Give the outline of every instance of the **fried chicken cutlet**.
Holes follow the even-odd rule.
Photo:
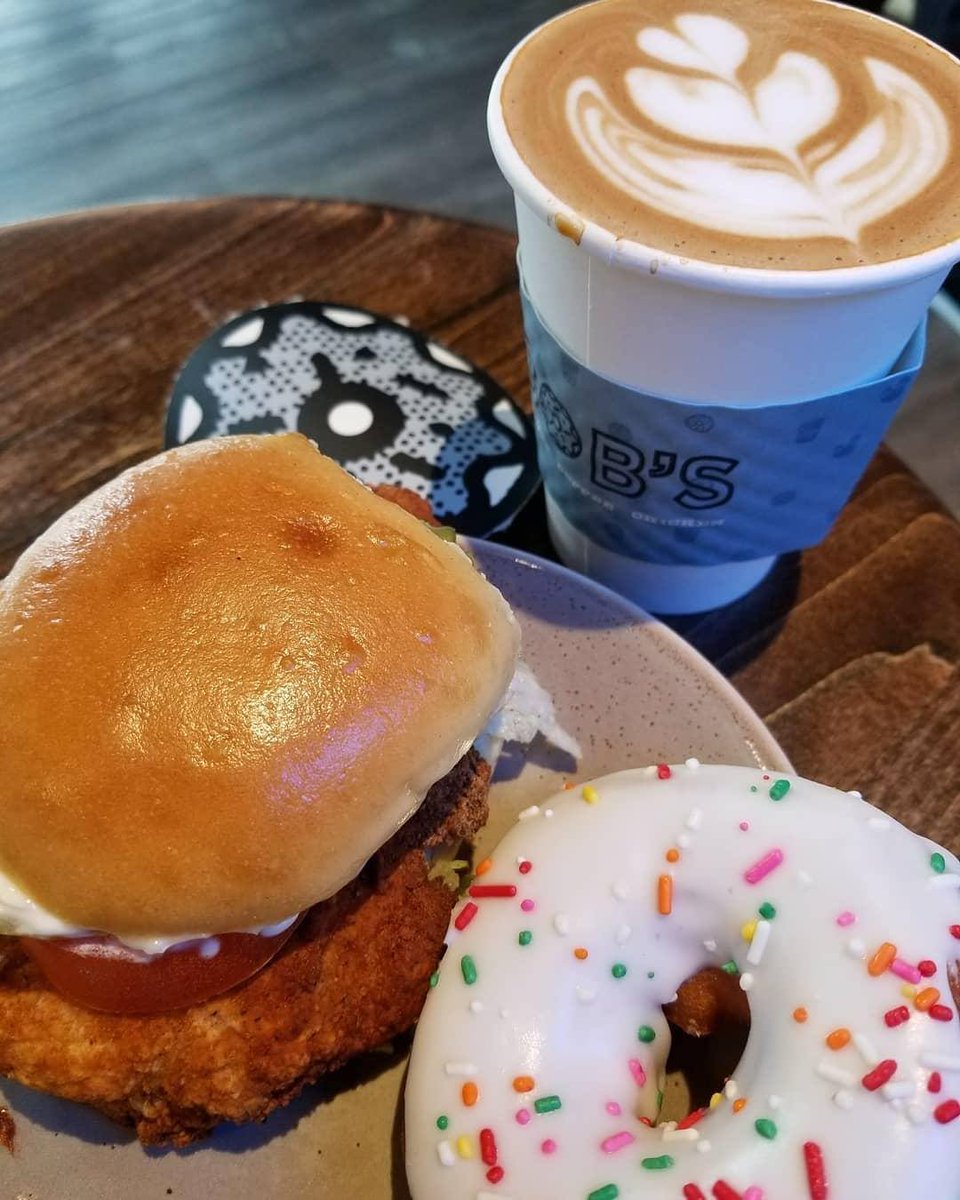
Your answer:
[[[472,751],[430,791],[420,811],[375,856],[359,876],[333,897],[313,907],[285,949],[257,975],[228,993],[188,1009],[154,1016],[104,1014],[81,1008],[53,990],[19,948],[18,938],[0,938],[0,1072],[30,1086],[93,1106],[124,1125],[134,1125],[142,1143],[185,1146],[221,1123],[261,1120],[322,1075],[408,1030],[416,1021],[440,954],[456,893],[432,867],[424,848],[452,846],[470,838],[486,821],[490,767]]]

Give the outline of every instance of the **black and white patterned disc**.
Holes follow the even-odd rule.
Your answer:
[[[487,375],[445,347],[394,321],[366,310],[316,302],[294,302],[255,309],[233,319],[201,343],[182,368],[168,406],[165,434],[167,448],[213,436],[257,432],[300,431],[366,484],[390,483],[405,486],[428,499],[438,519],[464,533],[482,537],[508,525],[539,483],[533,425],[510,397]]]

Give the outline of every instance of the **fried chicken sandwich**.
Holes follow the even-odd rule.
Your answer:
[[[142,1142],[185,1145],[221,1122],[260,1119],[322,1074],[409,1028],[419,1013],[455,898],[441,865],[443,849],[469,839],[485,819],[490,766],[473,747],[515,674],[519,632],[508,606],[462,551],[408,512],[364,488],[297,434],[210,440],[172,450],[127,471],[66,513],[24,553],[0,587],[0,1072],[38,1089],[90,1104],[135,1128]]]

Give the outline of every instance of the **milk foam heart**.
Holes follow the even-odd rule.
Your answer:
[[[825,268],[897,259],[939,246],[960,234],[958,112],[960,64],[936,47],[892,24],[822,0],[757,5],[748,0],[601,0],[551,21],[521,46],[503,84],[502,105],[508,132],[529,168],[579,217],[591,219],[621,237],[709,261],[749,266]]]

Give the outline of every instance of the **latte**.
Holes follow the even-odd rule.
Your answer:
[[[897,260],[960,239],[960,63],[935,46],[887,21],[823,0],[600,0],[555,18],[519,47],[504,80],[500,98],[506,131],[523,161],[564,207],[571,229],[588,220],[621,237],[685,257],[727,265],[782,269],[826,269]]]

